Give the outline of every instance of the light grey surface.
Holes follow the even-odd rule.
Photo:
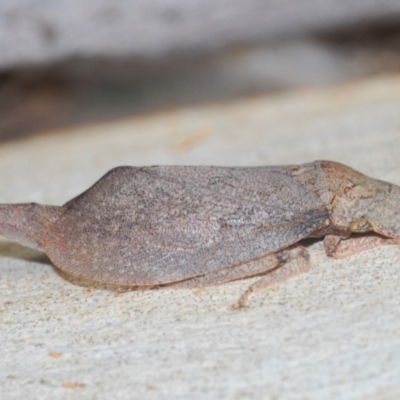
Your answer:
[[[236,44],[248,44],[281,36],[328,30],[354,24],[359,25],[374,23],[382,24],[400,21],[400,3],[396,0],[304,0],[300,1],[290,0],[270,1],[260,0],[240,1],[224,0],[216,2],[212,0],[162,1],[89,0],[83,2],[79,0],[1,0],[0,5],[0,68],[29,64],[41,64],[76,56],[135,57],[155,57],[172,56],[178,53],[197,53]]]
[[[247,280],[199,291],[165,289],[127,292],[116,296],[110,289],[70,279],[57,273],[41,254],[1,240],[0,245],[0,319],[2,344],[0,348],[0,397],[6,399],[34,398],[129,399],[261,399],[398,399],[400,395],[399,283],[400,249],[393,246],[372,250],[344,260],[327,259],[320,242],[310,244],[312,267],[309,272],[251,298],[249,309],[235,313],[228,308],[254,280]],[[85,189],[106,171],[115,165],[174,164],[253,165],[298,163],[324,158],[341,161],[372,176],[400,184],[400,76],[383,76],[369,81],[356,82],[332,89],[300,91],[295,93],[269,97],[260,96],[229,103],[179,109],[163,113],[74,129],[5,144],[0,147],[0,202],[35,201],[59,205]]]

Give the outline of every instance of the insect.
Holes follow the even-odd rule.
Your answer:
[[[370,178],[344,165],[330,161],[316,161],[304,165],[260,167],[163,166],[141,167],[118,167],[110,171],[89,189],[61,207],[34,204],[0,204],[0,234],[24,245],[43,250],[58,268],[75,276],[122,286],[141,286],[168,285],[184,288],[192,288],[220,284],[248,277],[261,276],[259,281],[250,286],[239,300],[237,307],[244,307],[249,293],[263,289],[309,269],[310,265],[308,251],[299,243],[302,239],[323,237],[327,256],[342,258],[384,244],[400,244],[400,187],[392,184]],[[364,233],[373,232],[379,235],[361,235],[350,237],[352,233]]]

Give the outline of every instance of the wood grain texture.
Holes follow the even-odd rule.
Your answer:
[[[0,316],[2,344],[0,348],[0,394],[7,399],[26,399],[36,395],[45,398],[77,398],[85,400],[177,398],[182,399],[310,399],[387,400],[400,398],[399,304],[400,300],[400,249],[396,246],[380,247],[346,259],[326,257],[322,241],[316,240],[306,246],[311,259],[310,271],[251,298],[251,307],[240,313],[226,310],[257,278],[195,290],[174,290],[167,287],[149,291],[135,290],[117,296],[102,285],[75,279],[63,279],[40,253],[2,239],[0,243]],[[86,189],[108,170],[117,165],[191,164],[200,165],[266,165],[299,164],[316,159],[334,159],[376,178],[400,184],[399,148],[400,144],[400,76],[383,76],[338,87],[261,97],[199,107],[187,107],[170,112],[91,126],[78,126],[68,130],[17,141],[0,146],[0,203],[16,203],[22,201],[61,205]],[[211,129],[210,137],[193,148],[178,154],[171,152],[171,146],[202,127]],[[75,382],[75,389],[64,389],[64,382]],[[50,352],[61,353],[58,359],[48,356]]]

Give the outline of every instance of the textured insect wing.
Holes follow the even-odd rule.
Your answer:
[[[111,171],[87,191],[65,205],[63,214],[52,228],[50,239],[45,246],[45,251],[57,266],[72,274],[95,280],[124,285],[149,285],[175,282],[244,263],[288,246],[306,237],[328,218],[328,213],[320,199],[292,177],[268,167],[246,168],[199,167],[148,167],[144,168],[120,167]]]

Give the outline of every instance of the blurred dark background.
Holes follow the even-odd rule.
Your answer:
[[[40,132],[48,132],[78,124],[102,121],[174,107],[292,89],[334,84],[379,73],[400,71],[400,0],[249,0],[245,2],[230,0],[168,0],[162,1],[82,0],[0,0],[0,140],[5,141]]]

